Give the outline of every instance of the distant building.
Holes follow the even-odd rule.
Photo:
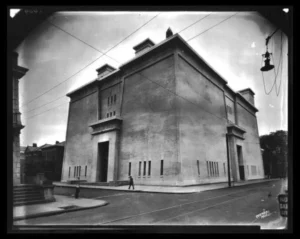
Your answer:
[[[52,181],[60,181],[61,179],[62,165],[64,150],[64,143],[66,142],[61,142],[55,141],[57,142],[53,145],[48,145],[42,148],[42,154],[43,168],[45,175],[46,178]]]
[[[155,45],[149,38],[134,47],[136,56],[116,69],[107,64],[97,69],[98,77],[91,82],[67,94],[70,98],[66,140],[62,176],[63,182],[79,178],[91,182],[115,182],[128,180],[128,175],[133,175],[136,184],[145,185],[183,185],[228,182],[228,162],[230,162],[231,177],[235,181],[265,178],[260,148],[256,114],[258,110],[254,104],[254,92],[249,88],[236,92],[230,88],[225,80],[178,35],[168,30],[165,40]],[[226,136],[228,136],[228,151]]]
[[[25,182],[25,170],[24,172],[25,166],[25,153],[26,147],[24,146],[20,146],[20,170],[21,184],[24,184]]]
[[[19,79],[21,79],[25,74],[29,70],[25,68],[18,65],[18,55],[16,52],[12,52],[12,73],[13,73],[12,77],[13,95],[12,93],[13,101],[13,183],[14,185],[19,184],[21,183],[20,170],[20,132],[23,127],[24,129],[24,127],[21,122],[21,114],[19,110]]]
[[[64,149],[64,142],[60,142],[56,141],[54,145],[49,144],[45,144],[39,147],[34,142],[32,146],[27,146],[25,150],[25,183],[37,183],[41,180],[47,179],[53,181],[61,181],[61,174],[63,157]]]
[[[31,184],[36,182],[35,177],[36,177],[38,173],[42,173],[42,154],[41,149],[37,146],[36,142],[35,144],[34,142],[32,146],[27,146],[25,150],[25,165],[24,169],[25,177],[25,183]]]

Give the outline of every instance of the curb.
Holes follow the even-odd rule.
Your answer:
[[[190,194],[203,192],[208,191],[216,190],[220,189],[229,188],[227,184],[226,186],[217,188],[209,189],[200,191],[186,192],[172,192],[154,191],[141,190],[129,191],[131,192],[149,193],[153,193],[170,194]],[[271,180],[261,181],[254,181],[250,183],[237,185],[231,186],[231,188],[236,187],[242,186],[246,186],[256,184],[269,182],[274,181],[281,180],[279,179],[269,179]],[[124,191],[129,192],[125,190],[124,190]],[[110,189],[113,190],[115,189]],[[201,186],[200,184],[199,186]]]
[[[221,187],[210,189],[198,191],[186,192],[170,192],[158,191],[140,190],[135,190],[119,189],[105,188],[102,186],[98,187],[94,187],[88,186],[90,187],[84,187],[84,186],[81,188],[92,189],[97,189],[101,190],[101,189],[105,190],[116,191],[131,193],[136,193],[134,192],[143,193],[155,193],[160,194],[158,193],[165,194],[190,194],[203,192],[208,191],[216,190],[220,189],[229,188],[228,185],[224,185],[224,187]],[[263,183],[280,180],[278,179],[269,179],[265,181],[256,181],[254,180],[250,183],[236,185],[233,183],[234,184],[230,187],[232,188],[235,187],[252,185],[255,184]],[[71,187],[68,185],[56,185],[54,186],[61,187]],[[200,185],[193,185],[196,186],[202,186]],[[185,188],[190,186],[182,186],[185,187]],[[73,187],[75,186],[70,186]]]
[[[88,207],[80,207],[71,209],[63,210],[59,210],[47,212],[38,213],[24,216],[15,217],[14,216],[13,221],[23,220],[28,219],[41,217],[48,216],[50,216],[65,213],[76,211],[84,210],[89,209],[105,206],[109,204],[108,202],[103,200],[104,202],[104,203],[99,205]]]

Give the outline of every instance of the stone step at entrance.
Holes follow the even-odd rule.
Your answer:
[[[14,206],[25,205],[40,203],[44,203],[48,201],[45,200],[44,194],[43,187],[38,185],[15,185],[13,189],[13,202]]]

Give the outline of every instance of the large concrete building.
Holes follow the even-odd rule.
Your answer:
[[[134,47],[137,56],[115,69],[107,64],[97,69],[98,77],[91,82],[67,94],[70,98],[65,149],[61,181],[66,182],[79,178],[91,182],[114,182],[128,180],[128,175],[132,175],[136,184],[145,185],[185,185],[224,182],[228,182],[228,168],[231,169],[231,178],[235,181],[265,178],[260,149],[256,114],[258,110],[254,105],[254,92],[249,88],[235,93],[223,78],[215,71],[177,34],[173,35],[168,32],[165,40],[155,45],[149,38]]]
[[[25,74],[29,70],[25,68],[18,65],[18,55],[16,52],[12,52],[12,87],[13,92],[12,97],[13,105],[12,103],[13,109],[13,185],[20,184],[21,182],[21,178],[20,173],[21,169],[20,164],[20,135],[21,131],[24,127],[21,122],[21,114],[19,111],[19,79],[21,79]]]

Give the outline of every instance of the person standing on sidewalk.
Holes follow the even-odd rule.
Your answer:
[[[134,184],[132,176],[130,174],[129,179],[129,188],[128,189],[132,188],[131,187],[132,185],[134,191]]]

